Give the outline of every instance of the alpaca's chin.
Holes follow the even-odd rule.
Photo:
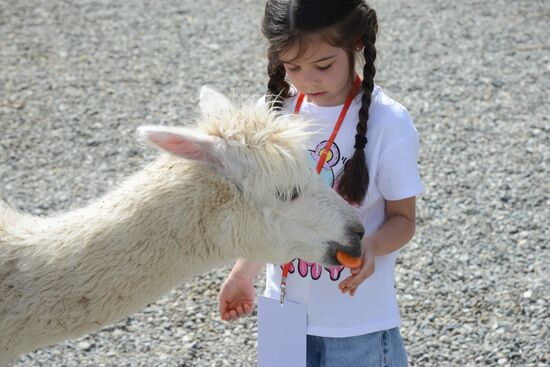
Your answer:
[[[337,266],[341,265],[336,256],[336,250],[331,248],[330,248],[326,253],[321,263],[326,266]]]

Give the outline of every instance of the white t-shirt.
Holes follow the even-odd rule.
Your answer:
[[[287,299],[306,305],[308,313],[308,335],[335,337],[349,337],[392,328],[401,324],[394,286],[394,268],[397,256],[395,252],[385,256],[375,257],[375,273],[359,286],[354,297],[341,293],[337,285],[350,275],[350,270],[342,267],[325,267],[297,259],[293,261],[287,281]],[[362,205],[357,209],[365,227],[367,236],[377,231],[385,220],[385,200],[398,200],[418,195],[423,189],[417,166],[419,138],[408,112],[404,107],[387,95],[376,85],[372,95],[367,130],[368,141],[365,150],[370,180],[367,195]],[[345,162],[354,153],[355,136],[362,93],[354,98],[329,154],[326,163],[320,175],[324,182],[333,187],[337,183]],[[309,103],[304,99],[299,113],[310,118],[322,126],[315,126],[316,133],[311,138],[308,149],[312,168],[316,166],[320,153],[332,131],[343,105],[324,107]],[[280,283],[282,266],[269,264],[267,268],[265,296],[279,299]],[[283,108],[286,112],[293,113],[297,97],[287,98]]]

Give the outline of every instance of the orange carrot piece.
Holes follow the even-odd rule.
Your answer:
[[[344,266],[350,268],[357,268],[361,266],[362,262],[362,258],[360,257],[353,257],[343,251],[339,250],[336,253],[337,260]]]

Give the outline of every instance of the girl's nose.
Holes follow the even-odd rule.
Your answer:
[[[310,86],[318,84],[319,80],[317,73],[314,72],[316,71],[310,70],[304,70],[302,74],[302,83],[306,85]]]

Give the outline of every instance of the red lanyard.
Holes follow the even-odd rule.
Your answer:
[[[333,129],[333,130],[324,148],[317,165],[316,170],[319,175],[325,162],[328,154],[339,130],[341,125],[357,91],[361,88],[361,78],[356,74],[353,86],[347,98]],[[280,302],[283,303],[284,301],[286,290],[286,279],[288,275],[291,263],[286,263],[283,267],[281,280],[280,293]],[[299,113],[304,97],[304,94],[300,92],[296,104],[294,112],[295,114]]]

